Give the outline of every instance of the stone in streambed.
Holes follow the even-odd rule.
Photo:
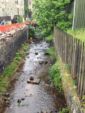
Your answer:
[[[33,81],[34,79],[34,77],[32,75],[30,78],[30,81]]]

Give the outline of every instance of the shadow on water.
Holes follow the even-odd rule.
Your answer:
[[[32,44],[30,45],[30,49],[27,53],[27,55],[25,59],[25,63],[22,69],[19,74],[21,74],[20,75],[15,84],[14,87],[11,92],[10,97],[10,104],[6,109],[4,113],[57,113],[57,107],[55,101],[56,97],[55,96],[52,92],[50,86],[49,88],[48,77],[48,70],[50,63],[50,61],[48,57],[44,55],[45,50],[48,48],[48,44],[46,42],[42,42],[38,44]],[[38,80],[38,84],[34,84],[26,82],[28,81],[31,76],[31,79],[34,79],[34,81]]]

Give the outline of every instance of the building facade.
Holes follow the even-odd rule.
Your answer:
[[[12,19],[14,15],[19,15],[23,16],[24,14],[24,0],[0,0],[0,17],[5,16],[11,16]]]

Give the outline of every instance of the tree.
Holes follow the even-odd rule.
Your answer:
[[[33,15],[41,29],[45,35],[47,35],[51,33],[52,33],[54,27],[56,24],[58,28],[59,27],[64,30],[69,29],[67,28],[71,27],[71,17],[70,19],[71,15],[70,17],[71,12],[68,11],[68,7],[66,7],[70,4],[70,0],[34,0],[34,4],[33,7],[34,5]]]

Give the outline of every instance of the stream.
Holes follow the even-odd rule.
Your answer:
[[[46,42],[42,42],[35,44],[36,43],[32,43],[30,46],[30,49],[28,50],[26,58],[25,57],[25,62],[22,68],[18,74],[19,77],[18,77],[16,82],[15,83],[14,87],[13,87],[11,92],[10,95],[10,103],[8,107],[6,109],[4,113],[58,113],[55,101],[56,98],[55,97],[52,93],[49,86],[48,75],[48,69],[50,65],[50,59],[45,54],[45,50],[48,49],[49,46],[48,45]],[[37,84],[35,84],[29,83],[30,78],[37,82]]]

